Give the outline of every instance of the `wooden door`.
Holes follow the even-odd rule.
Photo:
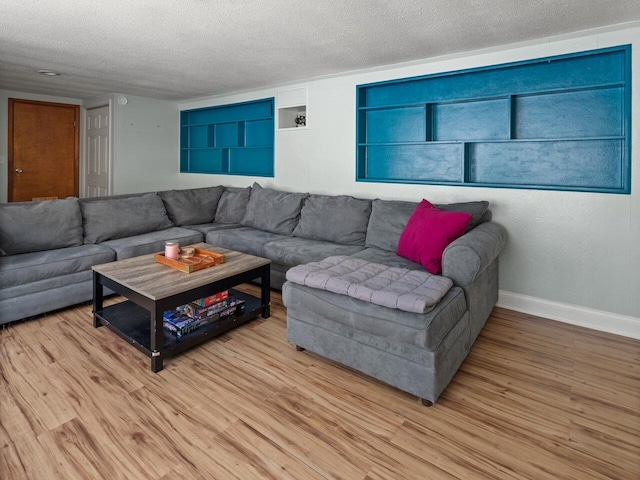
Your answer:
[[[70,196],[78,196],[79,144],[78,126],[79,120],[79,106],[75,105],[15,99],[9,99],[8,180],[8,201],[29,201],[35,198],[64,198]]]
[[[84,187],[83,197],[90,197],[105,196],[110,194],[110,132],[109,105],[97,108],[89,109],[86,112],[86,136],[85,140],[86,152],[84,167]]]

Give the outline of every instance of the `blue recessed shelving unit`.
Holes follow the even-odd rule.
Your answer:
[[[589,191],[625,194],[630,192],[631,88],[631,48],[627,45],[617,47],[520,62],[357,86],[357,181],[435,184]]]
[[[180,172],[197,173],[267,176],[274,176],[274,98],[268,98],[254,101],[181,111]]]

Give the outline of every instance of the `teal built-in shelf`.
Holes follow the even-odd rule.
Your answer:
[[[274,137],[273,98],[248,102],[189,110],[181,111],[181,145],[180,172],[267,176],[274,176]]]
[[[630,193],[631,87],[630,46],[623,46],[501,65],[357,86],[357,181],[438,184]]]

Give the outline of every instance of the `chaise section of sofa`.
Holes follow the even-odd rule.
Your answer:
[[[470,202],[462,204],[443,205],[439,208],[470,213],[471,219],[467,232],[448,246],[443,255],[443,275],[453,280],[454,285],[431,312],[421,314],[375,305],[369,302],[287,281],[282,287],[284,304],[287,308],[287,339],[301,349],[305,349],[339,362],[419,397],[427,404],[435,403],[464,360],[497,300],[498,286],[498,257],[506,242],[506,233],[503,227],[490,221],[487,202]],[[399,239],[405,226],[416,207],[415,203],[374,199],[367,229],[365,248],[351,256],[373,263],[413,270],[423,270],[423,266],[396,255]]]

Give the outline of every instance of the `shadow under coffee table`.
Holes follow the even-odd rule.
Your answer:
[[[192,246],[225,255],[227,262],[191,273],[182,272],[154,261],[154,254],[141,256],[99,265],[93,266],[93,323],[96,328],[104,325],[151,358],[151,369],[154,373],[163,369],[163,360],[249,321],[260,315],[264,318],[270,317],[270,260],[201,243]],[[176,335],[163,329],[163,313],[179,306],[214,294],[255,279],[261,279],[261,299],[234,289],[233,294],[245,301],[245,312],[241,315],[234,315],[218,320],[185,335],[178,339]],[[129,299],[104,308],[104,286]]]

